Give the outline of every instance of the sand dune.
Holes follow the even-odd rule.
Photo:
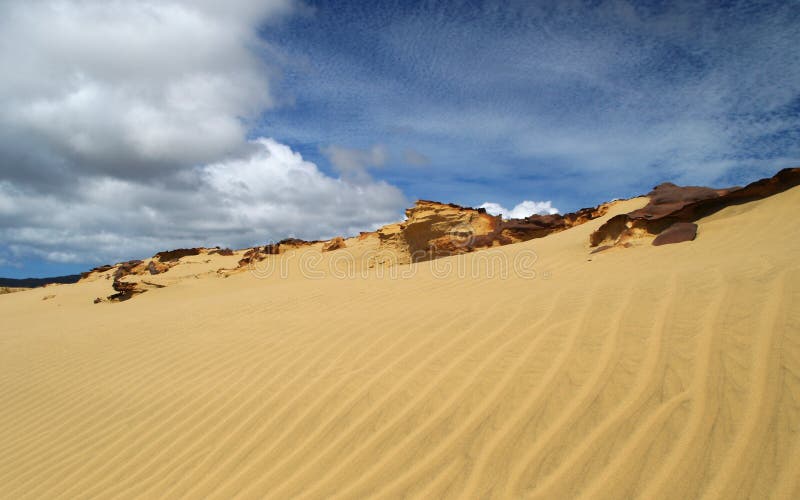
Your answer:
[[[362,276],[343,279],[330,272],[304,278],[302,258],[289,259],[285,278],[275,274],[259,279],[246,272],[223,278],[212,270],[239,257],[203,256],[150,279],[171,283],[125,302],[93,304],[91,298],[110,294],[110,280],[97,279],[0,296],[0,496],[4,498],[645,498],[800,498],[800,225],[796,216],[800,187],[766,199],[728,208],[699,221],[696,241],[658,247],[643,245],[590,254],[589,235],[611,217],[646,205],[644,197],[615,204],[605,216],[545,238],[404,267],[404,277],[354,264]],[[354,239],[343,249],[320,255],[316,266],[343,265],[366,251]],[[508,277],[491,273],[508,263]]]

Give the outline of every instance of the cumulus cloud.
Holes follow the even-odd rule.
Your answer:
[[[0,65],[5,69],[0,82],[0,252],[12,261],[31,255],[53,262],[98,262],[140,257],[168,247],[206,245],[246,246],[288,236],[311,238],[347,234],[398,218],[406,201],[398,188],[368,179],[355,183],[342,168],[340,178],[330,177],[288,147],[272,139],[247,140],[261,113],[275,108],[283,99],[273,89],[286,56],[259,35],[303,7],[293,0],[235,1],[187,0],[132,1],[112,0],[11,0],[0,3]],[[381,150],[374,150],[368,162],[379,164]]]
[[[559,210],[552,206],[552,201],[535,201],[525,200],[515,206],[510,210],[497,203],[491,202],[485,202],[478,208],[483,208],[489,213],[493,215],[499,215],[506,219],[518,219],[527,217],[531,215],[550,215],[559,213]]]
[[[293,8],[289,0],[269,0],[265,2],[228,1],[224,9],[209,1],[169,0],[154,2],[52,0],[48,1],[8,1],[0,5],[0,63],[6,70],[0,82],[0,123],[9,133],[27,137],[50,155],[50,167],[79,167],[82,173],[94,172],[129,177],[152,174],[154,170],[183,168],[230,154],[242,146],[247,132],[246,121],[274,104],[269,77],[270,68],[254,49],[269,50],[256,35],[257,24],[287,13]],[[43,168],[43,155],[38,156],[35,167]],[[5,175],[10,167],[3,161],[0,172]]]
[[[360,185],[329,177],[288,147],[270,139],[259,139],[249,144],[251,151],[246,155],[192,169],[184,180],[192,188],[179,190],[141,184],[127,179],[87,178],[81,180],[74,199],[69,204],[49,195],[27,193],[6,183],[0,185],[0,215],[2,240],[10,243],[14,255],[32,254],[56,262],[79,262],[88,260],[109,261],[147,255],[157,249],[199,245],[240,247],[290,236],[310,239],[345,234],[353,234],[362,229],[373,229],[400,216],[398,208],[406,203],[399,189],[382,182]]]

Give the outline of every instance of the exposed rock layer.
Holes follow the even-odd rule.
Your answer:
[[[754,182],[742,188],[713,189],[693,186],[680,187],[668,182],[657,186],[647,195],[650,199],[649,204],[638,210],[611,218],[590,236],[590,245],[594,247],[600,245],[619,245],[642,236],[658,235],[675,224],[685,222],[694,222],[727,207],[757,200],[782,192],[800,184],[800,168],[790,168],[782,170],[772,177]]]
[[[380,255],[377,264],[401,264],[426,261],[442,257],[470,252],[478,249],[504,245],[542,237],[581,224],[605,214],[609,205],[605,204],[592,208],[585,208],[573,213],[548,215],[533,215],[523,219],[504,220],[499,216],[490,215],[484,210],[424,200],[419,200],[414,207],[406,211],[406,220],[402,223],[385,226],[378,230]]]

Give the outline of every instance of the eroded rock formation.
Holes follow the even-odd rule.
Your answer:
[[[325,243],[322,247],[322,252],[327,252],[336,250],[346,248],[346,245],[343,237],[336,237],[331,240]]]
[[[139,260],[131,260],[117,265],[113,277],[112,287],[117,293],[107,296],[108,300],[115,301],[122,301],[127,300],[137,294],[145,292],[136,282],[125,281],[124,277],[134,274],[141,274],[146,268],[143,261]]]
[[[611,218],[590,236],[590,245],[594,247],[602,245],[609,246],[619,246],[641,237],[658,235],[678,223],[693,223],[724,208],[757,200],[782,192],[800,184],[800,168],[791,168],[782,170],[772,177],[754,182],[742,188],[737,187],[718,189],[691,186],[681,187],[668,182],[658,185],[647,195],[650,199],[649,204],[640,209]],[[678,226],[673,233],[660,240],[654,240],[654,245],[690,240],[690,226]]]
[[[592,208],[585,208],[573,213],[548,215],[533,215],[523,219],[504,220],[499,216],[490,215],[484,210],[423,200],[419,200],[414,207],[406,211],[406,219],[403,223],[388,225],[378,230],[380,255],[376,264],[400,264],[425,261],[442,257],[470,252],[478,249],[504,245],[538,238],[579,225],[605,214],[609,205],[605,204]],[[362,237],[366,237],[371,233],[362,233]]]
[[[155,254],[153,258],[157,259],[162,262],[176,261],[183,257],[190,256],[195,256],[200,254],[202,249],[200,248],[191,248],[189,249],[177,249],[169,251],[165,251]]]

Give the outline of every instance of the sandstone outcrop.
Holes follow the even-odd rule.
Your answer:
[[[234,255],[234,251],[232,249],[228,248],[216,248],[209,251],[209,255],[218,254],[222,256],[230,256]]]
[[[146,268],[143,261],[139,260],[133,260],[121,263],[116,266],[116,270],[113,275],[113,280],[112,287],[117,293],[107,296],[108,300],[115,301],[122,301],[127,300],[137,294],[145,292],[136,282],[123,281],[126,276],[134,274],[141,274]]]
[[[104,266],[99,266],[92,269],[88,271],[81,273],[81,280],[84,280],[97,274],[100,274],[108,271],[116,267],[112,265],[102,265]]]
[[[165,272],[169,270],[172,266],[155,260],[152,260],[148,263],[147,268],[148,272],[152,275],[160,274]]]
[[[384,226],[378,230],[379,248],[382,254],[379,258],[378,264],[403,264],[430,260],[438,257],[471,251],[475,235],[485,235],[495,232],[501,218],[487,214],[484,209],[475,209],[452,204],[446,204],[425,200],[419,200],[414,207],[406,210],[406,220],[401,223]]]
[[[195,256],[200,254],[202,249],[200,248],[192,248],[190,249],[177,249],[169,251],[165,251],[155,254],[153,258],[157,259],[162,262],[176,261],[183,257],[190,256]]]
[[[374,232],[363,232],[351,240],[337,237],[325,242],[291,238],[237,252],[227,248],[202,248],[178,249],[157,253],[148,261],[134,260],[110,266],[101,266],[81,275],[81,279],[95,279],[101,277],[111,280],[114,294],[108,296],[108,301],[122,301],[153,288],[161,288],[181,278],[181,274],[152,278],[152,282],[145,281],[145,276],[160,275],[181,264],[180,259],[189,256],[218,254],[225,256],[242,255],[235,269],[216,269],[216,275],[226,276],[232,272],[240,272],[259,261],[294,250],[315,245],[314,251],[327,252],[347,248],[348,243],[358,252],[365,251],[370,258],[369,265],[393,265],[421,262],[539,238],[583,224],[606,214],[614,202],[565,214],[535,215],[520,219],[505,220],[478,209],[420,199],[407,213],[403,222],[385,226]],[[718,189],[662,183],[649,192],[647,205],[637,210],[610,218],[589,236],[593,254],[619,247],[631,247],[644,237],[655,246],[695,240],[698,233],[696,221],[728,206],[745,203],[776,194],[800,184],[800,168],[782,170],[772,177],[755,182],[741,188]]]
[[[327,252],[336,250],[346,248],[345,240],[341,237],[337,237],[325,243],[322,247],[322,252]]]
[[[761,199],[784,191],[800,184],[800,168],[788,168],[780,171],[775,176],[754,182],[742,188],[737,187],[722,189],[714,189],[694,186],[682,187],[669,183],[662,183],[646,195],[650,198],[648,205],[632,212],[615,216],[607,221],[590,236],[590,246],[595,247],[601,245],[619,245],[641,237],[658,235],[678,223],[692,223],[727,207]],[[684,235],[690,234],[687,226],[678,226]],[[677,237],[674,232],[673,236],[660,240],[657,244]]]
[[[406,211],[406,220],[402,223],[385,226],[377,231],[380,252],[375,264],[402,264],[425,261],[447,256],[471,252],[478,249],[504,245],[538,238],[579,225],[605,214],[609,205],[605,204],[592,208],[585,208],[573,213],[548,215],[534,215],[521,219],[504,220],[499,216],[490,215],[485,210],[440,203],[420,199],[414,207]],[[367,237],[371,233],[362,233],[361,237]]]

